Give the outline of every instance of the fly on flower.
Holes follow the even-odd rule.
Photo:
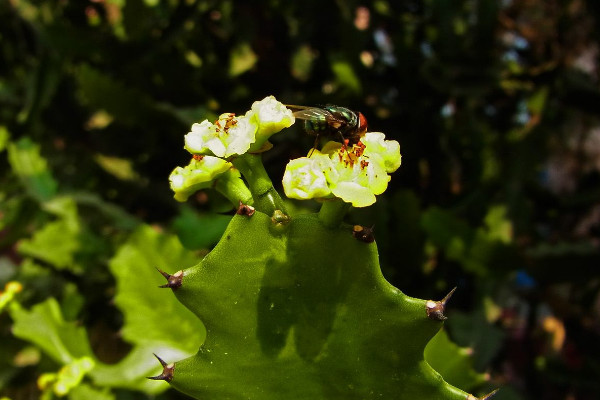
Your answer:
[[[341,143],[345,146],[357,144],[367,131],[367,121],[362,113],[353,111],[347,108],[333,105],[328,105],[321,107],[311,107],[287,105],[285,106],[292,110],[294,117],[299,119],[304,120],[304,126],[307,133],[316,137],[313,149],[317,147],[318,143],[320,137],[328,137],[334,140],[341,139]]]

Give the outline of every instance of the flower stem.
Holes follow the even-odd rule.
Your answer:
[[[215,189],[222,194],[232,203],[234,207],[238,207],[240,201],[244,204],[253,205],[253,200],[251,192],[243,181],[243,180],[238,177],[234,177],[228,176],[228,178],[216,180]]]
[[[261,156],[257,154],[252,154],[246,153],[232,160],[232,164],[237,168],[247,181],[251,193],[254,200],[254,207],[258,210],[268,215],[272,215],[275,210],[280,210],[286,213],[283,201],[275,189],[263,165]]]
[[[323,202],[320,210],[318,214],[320,220],[323,225],[329,228],[333,228],[337,227],[341,224],[343,219],[350,207],[350,204],[338,199]]]

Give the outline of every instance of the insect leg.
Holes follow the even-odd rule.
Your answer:
[[[341,131],[338,131],[339,134],[341,139],[342,147],[345,150],[347,147],[349,143],[349,139],[344,137]]]
[[[309,159],[312,155],[314,151],[317,147],[319,143],[319,136],[317,133],[315,140],[315,141],[311,150],[309,153],[308,157]]]

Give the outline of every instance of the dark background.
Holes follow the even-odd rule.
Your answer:
[[[59,296],[67,283],[74,282],[85,297],[77,317],[93,331],[100,320],[107,331],[119,330],[119,313],[107,305],[114,283],[105,262],[121,237],[130,218],[174,230],[192,250],[200,247],[178,227],[182,216],[227,213],[213,192],[197,195],[183,207],[172,199],[167,178],[172,169],[189,161],[182,140],[191,123],[226,112],[244,113],[253,102],[271,94],[289,105],[337,104],[364,112],[372,129],[400,142],[404,162],[374,207],[353,211],[348,220],[375,227],[384,276],[408,295],[439,300],[454,286],[459,286],[450,304],[448,330],[454,342],[473,348],[475,369],[489,373],[490,387],[505,386],[504,399],[597,399],[600,392],[600,140],[598,75],[600,2],[592,0],[523,0],[327,1],[77,0],[37,1],[7,0],[0,2],[0,122],[15,143],[25,139],[39,145],[54,179],[47,190],[78,194],[81,212],[93,244],[77,257],[85,259],[91,274],[49,267],[53,275],[24,295],[23,304],[32,304],[50,295]],[[20,256],[16,245],[49,219],[35,202],[36,193],[24,193],[14,165],[3,151],[0,157],[0,248],[4,261],[0,284],[19,275]],[[314,141],[295,126],[273,138],[276,146],[263,158],[277,186],[288,159],[306,154]],[[13,399],[27,398],[23,389],[36,375],[31,370],[15,372],[0,382]],[[89,204],[108,206],[115,213],[103,220]],[[1,316],[2,325],[9,326],[9,317]]]

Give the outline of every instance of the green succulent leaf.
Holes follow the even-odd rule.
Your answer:
[[[349,226],[333,229],[324,227],[316,215],[299,216],[274,228],[271,217],[257,211],[252,217],[235,215],[221,241],[199,264],[184,271],[183,284],[173,293],[204,322],[207,329],[206,341],[195,356],[175,363],[172,386],[198,399],[410,399],[465,400],[468,394],[446,383],[424,360],[424,347],[441,327],[440,322],[427,318],[426,301],[408,297],[387,282],[381,274],[375,243],[366,244],[355,239]],[[167,362],[176,361],[157,352]]]
[[[486,375],[475,371],[473,367],[472,349],[460,347],[451,341],[445,329],[441,329],[428,344],[425,349],[425,358],[432,367],[443,376],[446,381],[455,386],[471,391],[486,381]]]

